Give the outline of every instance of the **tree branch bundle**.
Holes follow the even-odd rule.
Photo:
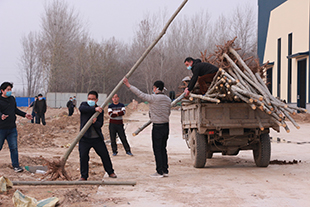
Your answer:
[[[211,102],[219,103],[220,102],[245,102],[254,110],[260,110],[271,116],[271,120],[280,126],[283,126],[288,133],[290,131],[285,121],[287,118],[298,130],[300,127],[291,116],[296,114],[296,111],[307,112],[306,109],[288,105],[271,94],[263,80],[265,65],[261,66],[259,65],[258,61],[255,61],[256,65],[247,66],[246,62],[254,58],[252,57],[248,58],[245,60],[239,55],[233,47],[234,39],[221,46],[217,46],[218,50],[213,54],[208,57],[204,57],[206,53],[201,53],[203,61],[213,64],[219,67],[219,70],[213,79],[207,91],[204,95],[198,95],[190,94],[190,100],[197,98]],[[261,119],[256,111],[256,117],[261,130],[263,130]]]

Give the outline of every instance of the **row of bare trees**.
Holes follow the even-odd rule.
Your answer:
[[[131,43],[125,43],[112,38],[96,42],[86,31],[78,14],[63,1],[56,0],[45,6],[45,12],[42,18],[40,31],[30,33],[22,38],[23,52],[20,59],[21,76],[27,88],[25,96],[33,96],[41,92],[62,92],[85,93],[91,90],[109,94],[142,54],[158,35],[169,16],[165,11],[154,14],[148,14],[138,25]],[[163,80],[168,91],[177,91],[182,79],[186,76],[191,74],[182,63],[187,56],[200,58],[200,51],[206,51],[211,54],[218,44],[222,44],[236,36],[238,37],[235,43],[243,49],[241,53],[256,57],[256,23],[254,13],[251,9],[239,6],[229,14],[222,15],[213,24],[207,11],[198,12],[193,16],[179,16],[172,24],[163,38],[150,53],[130,79],[131,83],[147,93],[151,92],[153,82],[157,80]],[[119,92],[123,102],[129,102],[134,96],[123,87]]]

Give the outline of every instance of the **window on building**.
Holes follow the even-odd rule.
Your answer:
[[[288,85],[287,98],[287,102],[290,103],[291,103],[291,92],[292,76],[292,59],[290,58],[288,58]],[[288,56],[292,55],[292,34],[291,32],[288,36]]]
[[[266,80],[267,78],[266,83],[267,87],[271,94],[272,94],[272,73],[273,69],[271,66],[271,68],[267,70],[267,74],[265,75],[267,75]]]

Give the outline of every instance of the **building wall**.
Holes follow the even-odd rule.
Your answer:
[[[263,63],[265,47],[267,34],[270,17],[270,13],[273,9],[277,7],[284,2],[288,0],[258,0],[258,50],[258,54],[259,60],[261,64]]]
[[[47,93],[46,97],[47,105],[50,107],[57,108],[66,107],[67,102],[68,102],[70,97],[76,96],[77,103],[77,107],[79,107],[80,103],[86,101],[87,101],[87,93]],[[107,96],[108,95],[104,94],[100,93],[98,99],[98,103],[96,104],[100,105],[104,102]]]
[[[277,96],[277,87],[278,83],[277,78],[278,73],[277,68],[279,63],[277,62],[278,46],[278,39],[281,38],[281,74],[280,97],[282,99],[287,99],[288,84],[288,35],[292,32],[292,54],[309,51],[309,0],[288,0],[271,11],[264,55],[264,62],[274,62],[273,73],[273,95]],[[292,61],[292,89],[291,102],[296,104],[297,100],[297,61],[295,57]],[[309,74],[307,74],[307,87],[309,84]],[[309,72],[309,68],[307,68],[307,73]],[[307,64],[309,60],[307,56]],[[308,91],[305,93],[308,95]]]

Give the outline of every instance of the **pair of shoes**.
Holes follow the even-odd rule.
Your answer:
[[[114,156],[115,156],[118,154],[116,153],[111,154]]]
[[[167,173],[163,173],[163,177],[169,177],[169,174]]]
[[[152,177],[156,177],[160,178],[165,177],[163,175],[156,172],[156,173],[149,175]]]
[[[132,156],[134,155],[130,152],[126,152],[127,155]]]
[[[77,181],[86,181],[88,180],[82,177]]]
[[[14,171],[18,173],[21,172],[25,171],[22,169],[24,168],[18,167],[14,167]]]
[[[113,173],[108,176],[111,178],[117,178],[117,175],[114,173]]]

